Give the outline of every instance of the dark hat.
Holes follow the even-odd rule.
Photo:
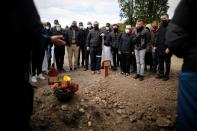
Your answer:
[[[83,26],[83,23],[81,22],[78,23],[80,24],[78,25]]]
[[[110,23],[106,23],[106,27],[110,27]]]

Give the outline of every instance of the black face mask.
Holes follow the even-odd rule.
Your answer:
[[[74,28],[78,26],[74,24],[71,26],[74,27]]]
[[[97,30],[99,29],[98,25],[94,25],[94,29]]]
[[[141,32],[143,29],[143,27],[139,27],[138,29],[137,27],[137,32]]]
[[[113,28],[114,32],[118,32],[118,28]]]
[[[166,20],[162,20],[162,22],[163,26],[167,26],[168,25],[168,21]]]

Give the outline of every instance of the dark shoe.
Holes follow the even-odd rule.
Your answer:
[[[117,71],[117,67],[113,67],[112,69],[113,71]]]
[[[138,74],[136,75],[132,78],[136,79],[140,78],[140,75]]]
[[[72,71],[73,70],[70,66],[70,71]]]
[[[139,79],[139,81],[143,81],[144,80],[144,76],[140,76]]]
[[[168,81],[169,80],[169,76],[164,76],[162,80],[164,81]]]
[[[75,68],[74,66],[74,70],[77,70],[76,66]]]
[[[153,73],[157,73],[157,70],[155,69],[152,70]]]
[[[63,69],[62,68],[61,73],[66,73],[66,71],[67,70]]]
[[[159,74],[159,75],[156,76],[156,79],[161,79],[165,76]]]
[[[129,73],[125,73],[125,77],[129,76]]]

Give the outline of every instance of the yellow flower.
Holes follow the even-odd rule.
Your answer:
[[[64,81],[71,81],[71,78],[70,77],[65,75],[64,77]]]

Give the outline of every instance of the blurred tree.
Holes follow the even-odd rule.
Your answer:
[[[146,22],[144,23],[149,23],[153,21],[154,20],[160,20],[160,16],[167,13],[168,8],[169,8],[168,4],[168,0],[118,0],[120,8],[120,17],[122,18],[126,18],[125,22],[133,25],[135,23],[136,19],[142,19]]]

